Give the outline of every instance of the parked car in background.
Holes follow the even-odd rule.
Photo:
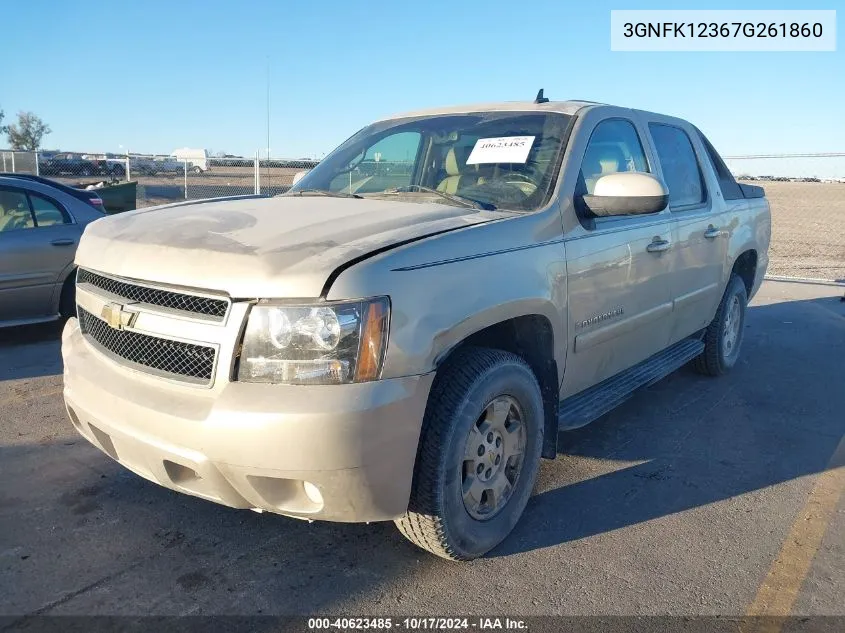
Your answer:
[[[50,321],[75,314],[74,259],[76,249],[83,231],[88,224],[105,216],[92,196],[84,191],[48,182],[43,178],[21,175],[0,175],[0,327]]]
[[[130,169],[133,174],[148,175],[154,175],[156,172],[154,168],[155,159],[153,157],[141,156],[130,156],[129,161]]]
[[[209,170],[208,155],[206,149],[188,148],[182,148],[173,151],[170,156],[178,161],[188,161],[188,169],[194,173],[200,173]]]
[[[11,173],[0,172],[0,177],[7,178],[15,178],[37,182],[56,188],[80,200],[89,204],[97,210],[104,211],[103,199],[98,195],[96,190],[70,186],[55,180],[41,176],[31,174]]]
[[[61,153],[48,158],[39,158],[39,173],[48,176],[56,177],[61,176],[77,176],[81,177],[102,176],[108,176],[116,178],[125,176],[126,167],[124,158],[111,158],[87,154],[79,155]]]
[[[39,173],[49,176],[82,176],[87,177],[100,174],[102,167],[93,160],[86,159],[72,154],[57,154],[49,158],[43,159],[39,159]]]
[[[100,171],[98,173],[102,175],[106,175],[118,178],[123,178],[126,174],[126,158],[106,158],[104,159],[98,159],[96,162]]]
[[[705,376],[725,375],[740,358],[747,302],[759,289],[766,271],[771,227],[770,208],[761,187],[736,182],[712,145],[694,125],[675,117],[590,102],[548,102],[539,95],[536,101],[439,108],[378,121],[353,135],[280,197],[186,203],[116,215],[88,228],[78,250],[77,316],[63,331],[64,395],[72,425],[92,444],[139,475],[175,490],[227,505],[314,519],[351,522],[394,520],[407,539],[442,558],[475,559],[499,544],[513,529],[529,500],[542,457],[556,457],[559,432],[583,426],[689,361]]]
[[[163,157],[154,161],[154,165],[155,173],[176,174],[183,174],[186,169],[195,173],[198,173],[196,169],[193,169],[191,163],[187,161],[175,159],[170,157]]]

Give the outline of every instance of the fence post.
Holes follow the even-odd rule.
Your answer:
[[[260,195],[260,181],[259,160],[259,156],[257,151],[254,161],[254,185],[255,189],[254,191],[255,195]]]
[[[127,150],[125,165],[125,170],[126,182],[129,182],[131,180],[130,171],[130,160],[128,151]]]
[[[12,170],[11,168],[12,173],[16,173],[15,166],[15,154],[14,150],[11,154],[12,160],[11,159]],[[37,164],[37,153],[36,155],[36,166]],[[38,175],[37,172],[37,168],[36,171],[36,175]]]
[[[187,181],[188,169],[187,167],[188,163],[187,159],[183,161],[184,171],[184,199],[187,200],[188,198],[188,192]]]

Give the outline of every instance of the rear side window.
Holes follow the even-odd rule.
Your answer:
[[[42,227],[69,223],[69,219],[64,211],[51,201],[36,194],[30,193],[29,196],[34,216],[36,220],[37,226]]]
[[[661,124],[650,123],[649,127],[662,168],[663,174],[669,193],[669,207],[685,207],[699,205],[705,201],[706,196],[702,174],[691,142],[685,131],[677,127]]]
[[[744,197],[740,187],[729,170],[721,157],[706,137],[699,131],[700,137],[709,157],[710,161],[718,180],[723,197],[726,200],[742,199]]]

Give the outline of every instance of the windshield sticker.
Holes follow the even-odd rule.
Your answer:
[[[536,136],[512,136],[510,137],[484,138],[478,139],[467,161],[467,165],[495,163],[525,163]]]

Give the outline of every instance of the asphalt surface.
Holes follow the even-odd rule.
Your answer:
[[[392,524],[352,525],[314,523],[226,508],[166,490],[131,474],[75,434],[63,411],[57,325],[0,331],[0,615],[65,614],[486,614],[744,614],[782,559],[792,571],[776,581],[798,587],[788,607],[793,614],[845,614],[845,498],[835,477],[820,497],[815,483],[842,471],[840,442],[845,434],[845,308],[840,287],[767,282],[748,311],[742,359],[730,376],[706,379],[685,368],[646,390],[594,424],[566,435],[562,454],[542,465],[536,492],[515,532],[487,558],[467,564],[451,563],[428,555],[403,540]],[[801,512],[828,504],[825,512],[803,522]],[[818,542],[807,536],[805,523],[816,528]],[[786,559],[805,557],[806,570]]]

